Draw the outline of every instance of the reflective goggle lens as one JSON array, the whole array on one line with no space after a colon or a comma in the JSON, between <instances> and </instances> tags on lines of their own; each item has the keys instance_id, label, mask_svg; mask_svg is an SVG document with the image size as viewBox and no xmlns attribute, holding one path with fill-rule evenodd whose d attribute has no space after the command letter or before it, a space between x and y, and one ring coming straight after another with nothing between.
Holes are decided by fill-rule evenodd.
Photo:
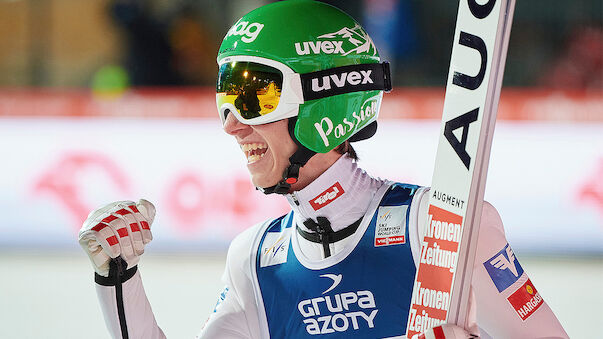
<instances>
[{"instance_id":1,"label":"reflective goggle lens","mask_svg":"<svg viewBox=\"0 0 603 339\"><path fill-rule=\"evenodd\" d=\"M273 112L277 107L280 99L283 80L283 76L282 72L275 68L257 63L249 62L229 62L220 66L217 83L217 94L216 94L218 110L225 104L230 104L234 106L242 118L246 120L250 120Z\"/></svg>"}]
</instances>

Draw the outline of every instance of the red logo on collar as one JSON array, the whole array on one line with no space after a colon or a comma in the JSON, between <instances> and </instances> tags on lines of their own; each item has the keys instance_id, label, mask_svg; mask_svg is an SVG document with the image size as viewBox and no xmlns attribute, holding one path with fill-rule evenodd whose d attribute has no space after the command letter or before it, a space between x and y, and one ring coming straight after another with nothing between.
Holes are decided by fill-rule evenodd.
<instances>
[{"instance_id":1,"label":"red logo on collar","mask_svg":"<svg viewBox=\"0 0 603 339\"><path fill-rule=\"evenodd\" d=\"M342 195L345 192L339 182L337 182L330 187L311 200L309 202L312 207L316 211L332 202Z\"/></svg>"}]
</instances>

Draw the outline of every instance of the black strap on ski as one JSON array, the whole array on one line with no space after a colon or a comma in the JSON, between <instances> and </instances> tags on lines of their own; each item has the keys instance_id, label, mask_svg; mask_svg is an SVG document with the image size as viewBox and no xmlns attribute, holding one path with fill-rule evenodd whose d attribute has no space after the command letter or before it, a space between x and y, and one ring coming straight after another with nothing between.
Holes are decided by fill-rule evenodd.
<instances>
[{"instance_id":1,"label":"black strap on ski","mask_svg":"<svg viewBox=\"0 0 603 339\"><path fill-rule=\"evenodd\" d=\"M128 339L129 337L123 301L123 295L122 284L131 278L137 272L137 266L127 269L127 264L122 257L112 258L109 264L109 276L105 277L95 273L95 282L100 285L105 286L114 286L116 290L116 300L118 315L122 337L122 339Z\"/></svg>"}]
</instances>

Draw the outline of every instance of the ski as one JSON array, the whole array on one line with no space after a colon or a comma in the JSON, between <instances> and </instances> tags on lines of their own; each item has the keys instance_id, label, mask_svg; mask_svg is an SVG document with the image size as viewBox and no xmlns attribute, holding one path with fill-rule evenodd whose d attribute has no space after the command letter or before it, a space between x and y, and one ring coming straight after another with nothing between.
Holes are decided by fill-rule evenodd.
<instances>
[{"instance_id":1,"label":"ski","mask_svg":"<svg viewBox=\"0 0 603 339\"><path fill-rule=\"evenodd\" d=\"M488 164L503 76L515 0L460 0L444 103L443 115L429 200L427 223L421 250L420 263L417 269L407 326L407 338L444 323L453 323L469 330L467 320L468 302L485 186Z\"/></svg>"}]
</instances>

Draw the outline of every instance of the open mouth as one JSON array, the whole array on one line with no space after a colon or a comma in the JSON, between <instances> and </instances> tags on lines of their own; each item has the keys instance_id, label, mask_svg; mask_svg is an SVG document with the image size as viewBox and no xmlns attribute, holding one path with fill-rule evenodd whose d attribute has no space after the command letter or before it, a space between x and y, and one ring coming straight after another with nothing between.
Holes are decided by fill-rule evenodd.
<instances>
[{"instance_id":1,"label":"open mouth","mask_svg":"<svg viewBox=\"0 0 603 339\"><path fill-rule=\"evenodd\" d=\"M254 163L260 160L266 153L268 148L266 144L260 143L250 143L241 145L241 148L245 154L246 158L247 158L248 164Z\"/></svg>"}]
</instances>

